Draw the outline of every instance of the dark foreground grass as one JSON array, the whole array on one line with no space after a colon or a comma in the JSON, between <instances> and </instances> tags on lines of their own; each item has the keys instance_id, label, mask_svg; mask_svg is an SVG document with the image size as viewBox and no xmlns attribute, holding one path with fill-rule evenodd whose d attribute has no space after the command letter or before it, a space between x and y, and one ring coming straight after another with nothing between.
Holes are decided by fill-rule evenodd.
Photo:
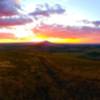
<instances>
[{"instance_id":1,"label":"dark foreground grass","mask_svg":"<svg viewBox=\"0 0 100 100\"><path fill-rule=\"evenodd\" d=\"M33 47L24 46L23 48L13 48L9 50L8 48L3 48L5 49L0 50L0 100L100 100L100 64L99 60L90 59L85 56L87 54L86 51L81 53L81 52L75 53L77 52L52 52L48 51L48 50L44 52L39 49L37 49Z\"/></svg>"}]
</instances>

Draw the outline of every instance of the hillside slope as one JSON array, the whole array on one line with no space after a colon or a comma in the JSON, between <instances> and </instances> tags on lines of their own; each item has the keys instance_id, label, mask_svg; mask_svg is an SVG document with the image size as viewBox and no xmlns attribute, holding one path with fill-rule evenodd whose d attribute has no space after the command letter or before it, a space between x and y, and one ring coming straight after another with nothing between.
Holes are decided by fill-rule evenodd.
<instances>
[{"instance_id":1,"label":"hillside slope","mask_svg":"<svg viewBox=\"0 0 100 100\"><path fill-rule=\"evenodd\" d=\"M73 52L69 53L70 52L48 52L48 50L44 52L42 52L34 47L29 46L23 46L25 47L10 49L10 50L6 48L2 50L0 50L0 99L3 100L53 100L80 100L99 100L100 98L100 68L100 64L99 60L87 59L83 57L83 53L81 56L80 53Z\"/></svg>"}]
</instances>

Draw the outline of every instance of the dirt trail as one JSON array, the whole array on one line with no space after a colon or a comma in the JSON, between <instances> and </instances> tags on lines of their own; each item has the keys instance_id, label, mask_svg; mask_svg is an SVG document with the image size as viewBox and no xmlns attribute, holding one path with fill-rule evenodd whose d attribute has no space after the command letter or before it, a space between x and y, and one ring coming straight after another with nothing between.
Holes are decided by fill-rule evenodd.
<instances>
[{"instance_id":1,"label":"dirt trail","mask_svg":"<svg viewBox=\"0 0 100 100\"><path fill-rule=\"evenodd\" d=\"M58 71L56 70L54 65L48 61L45 57L40 56L38 57L42 65L45 70L46 74L47 75L52 79L55 84L56 82L57 87L61 90L64 90L65 94L64 96L66 97L63 97L67 99L68 97L71 98L69 97L76 98L78 100L95 100L93 99L97 98L96 100L100 99L100 80L92 79L94 80L88 79L81 79L81 77L74 77L74 75L72 80L72 76L70 80L70 78L67 79L66 77L66 80L63 80L63 77L62 79ZM70 95L67 95L68 94Z\"/></svg>"},{"instance_id":2,"label":"dirt trail","mask_svg":"<svg viewBox=\"0 0 100 100\"><path fill-rule=\"evenodd\" d=\"M53 65L49 62L48 61L45 57L39 56L38 57L39 59L41 64L45 70L45 72L54 82L55 83L57 84L59 88L65 87L64 86L64 80L61 79L58 72L56 71L58 70L55 70Z\"/></svg>"}]
</instances>

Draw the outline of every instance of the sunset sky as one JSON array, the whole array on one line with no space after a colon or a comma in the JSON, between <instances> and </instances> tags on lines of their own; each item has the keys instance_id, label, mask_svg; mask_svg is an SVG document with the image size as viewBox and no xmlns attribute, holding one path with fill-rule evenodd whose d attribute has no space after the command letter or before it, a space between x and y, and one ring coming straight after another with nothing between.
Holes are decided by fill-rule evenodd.
<instances>
[{"instance_id":1,"label":"sunset sky","mask_svg":"<svg viewBox=\"0 0 100 100\"><path fill-rule=\"evenodd\" d=\"M36 42L47 41L55 43L99 43L100 45L100 16L99 12L100 6L100 0L0 0L0 43L19 42Z\"/></svg>"}]
</instances>

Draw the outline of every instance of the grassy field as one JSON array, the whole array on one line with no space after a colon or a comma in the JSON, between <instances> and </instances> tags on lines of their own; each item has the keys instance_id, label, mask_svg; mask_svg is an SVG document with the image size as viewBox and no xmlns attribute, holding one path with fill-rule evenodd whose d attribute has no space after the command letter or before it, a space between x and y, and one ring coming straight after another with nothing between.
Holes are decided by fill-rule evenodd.
<instances>
[{"instance_id":1,"label":"grassy field","mask_svg":"<svg viewBox=\"0 0 100 100\"><path fill-rule=\"evenodd\" d=\"M45 45L31 46L26 45L24 46L5 46L0 49L0 100L100 100L100 52L100 48L93 47L79 46L75 46L67 47L69 46L64 47L60 46L55 47L53 46L43 46Z\"/></svg>"}]
</instances>

